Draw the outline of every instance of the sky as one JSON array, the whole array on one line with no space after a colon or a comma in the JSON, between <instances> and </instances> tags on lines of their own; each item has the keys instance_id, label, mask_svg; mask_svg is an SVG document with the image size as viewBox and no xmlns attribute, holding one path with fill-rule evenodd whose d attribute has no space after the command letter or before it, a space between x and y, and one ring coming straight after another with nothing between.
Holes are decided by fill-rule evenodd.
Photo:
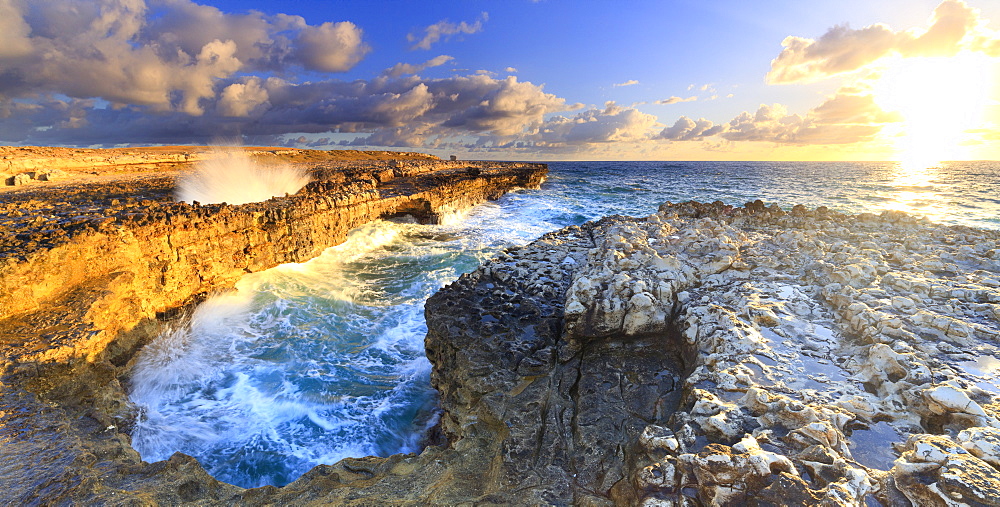
<instances>
[{"instance_id":1,"label":"sky","mask_svg":"<svg viewBox=\"0 0 1000 507\"><path fill-rule=\"evenodd\" d=\"M544 160L895 160L924 165L943 160L1000 159L1000 2L983 0L662 1L530 0L403 1L167 0L0 0L0 144L94 147L226 143L324 149L391 149L482 159Z\"/></svg>"}]
</instances>

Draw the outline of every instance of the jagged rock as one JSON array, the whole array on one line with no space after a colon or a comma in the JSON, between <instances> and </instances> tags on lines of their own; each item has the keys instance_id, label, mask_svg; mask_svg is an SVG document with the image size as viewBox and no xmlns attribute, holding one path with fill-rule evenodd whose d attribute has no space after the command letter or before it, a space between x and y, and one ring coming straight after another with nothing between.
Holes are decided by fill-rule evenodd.
<instances>
[{"instance_id":1,"label":"jagged rock","mask_svg":"<svg viewBox=\"0 0 1000 507\"><path fill-rule=\"evenodd\" d=\"M185 497L204 502L327 504L580 504L859 505L876 499L886 505L967 503L995 506L997 494L998 379L989 359L999 352L1000 232L939 226L896 212L852 216L795 206L791 212L758 202L739 208L716 203L667 204L648 218L613 217L552 233L525 247L507 251L434 295L427 303L427 354L433 364L432 383L440 393L444 442L417 455L351 459L316 468L285 488L227 489L194 472ZM73 450L87 469L107 470L84 494L70 485L72 474L55 477L56 498L91 500L114 489L131 498L178 499L179 484L168 470L162 478L120 446L127 438L112 430L100 449L117 449L119 459L95 461L98 429L129 424L127 407L115 407L114 366L87 385L112 386L100 398L57 394L70 388L54 379L79 379L93 367L56 374L34 371L50 365L13 361L7 370L50 386L19 391L21 406L38 407L44 421L64 421L70 416L44 415L43 402L24 402L36 392L46 400L78 399L58 406L60 413L85 414L97 422ZM391 168L393 189L424 169L422 164L393 163L360 173L354 194L315 202L357 202L385 185L372 171ZM105 290L136 283L117 270L75 290L71 299L99 312L111 306ZM259 215L284 238L302 237L286 224L298 220L296 198L275 200ZM198 218L239 217L245 207L193 207L168 211ZM129 338L111 339L107 355L127 363ZM110 222L86 223L87 234L112 234L118 218ZM423 202L410 200L392 209L422 213L429 211ZM183 251L188 263L215 270L197 251ZM123 214L160 211L119 204ZM84 315L69 313L58 324L85 322ZM133 217L127 224L156 223L157 218ZM457 165L453 173L473 177Z\"/></svg>"},{"instance_id":2,"label":"jagged rock","mask_svg":"<svg viewBox=\"0 0 1000 507\"><path fill-rule=\"evenodd\" d=\"M468 277L491 276L492 291L526 293L517 281L535 272L571 265L565 301L562 362L589 346L649 335L671 336L688 373L678 410L664 422L644 426L622 461L634 463L631 481L614 487L603 498L613 501L627 499L647 505L683 501L693 487L700 502L723 504L859 504L875 497L890 505L906 504L913 490L892 446L913 431L966 429L964 442L985 455L994 451L972 445L972 426L996 427L995 395L973 386L982 380L960 368L964 349L994 355L998 320L982 320L982 304L999 296L988 282L1000 271L990 255L1000 238L997 232L940 227L896 213L854 217L798 208L792 213L761 205L744 208L687 203L666 206L647 220L612 217L583 227L594 242L585 255L553 251L548 239L501 258ZM496 303L460 281L428 303L428 320L433 330L428 339L428 350L440 341L461 343L443 358L431 353L453 441L461 442L464 428L486 418L522 421L507 390L526 381L515 373L489 377L483 385L500 387L498 392L472 392L452 374L479 371L512 351L502 348L477 361L482 342L509 341L507 327L441 326L471 309L496 308ZM976 466L968 454L935 466L944 470L940 490L980 503L997 471ZM588 457L598 462L623 444L607 438L605 454L587 448ZM956 241L964 244L961 263L944 262ZM588 489L577 476L572 502L596 501L577 492ZM601 491L608 484L587 476L590 491ZM550 470L550 490L568 491ZM580 400L565 411L585 414L588 406ZM614 379L623 372L604 363L604 376ZM895 249L898 244L914 245L903 256ZM625 371L642 374L638 361ZM647 349L635 347L632 354L640 358ZM941 383L942 364L950 377ZM469 422L456 414L476 414ZM925 271L931 264L944 275ZM440 298L455 302L451 305L436 304ZM536 422L547 430L557 424ZM601 417L614 420L621 416L611 413ZM501 261L516 268L498 269ZM451 354L467 358L457 364Z\"/></svg>"},{"instance_id":3,"label":"jagged rock","mask_svg":"<svg viewBox=\"0 0 1000 507\"><path fill-rule=\"evenodd\" d=\"M417 468L430 477L427 488L438 481L435 451L423 454L420 467L400 458L350 461L319 469L287 487L245 490L214 480L191 457L178 454L166 462L145 464L130 446L128 435L136 415L121 386L135 352L162 328L161 322L184 314L183 308L200 300L210 291L227 288L245 273L292 261L302 261L343 240L350 229L375 219L407 213L428 221L448 207L460 208L498 197L513 188L538 186L547 169L541 164L480 162L400 161L400 168L415 168L404 175L386 174L388 161L353 162L297 150L292 156L314 160L314 182L294 195L238 206L173 203L173 173L114 175L96 179L78 175L47 185L8 190L0 206L0 437L5 443L0 449L1 500L10 504L115 503L198 503L225 504L253 502L319 503L371 503L374 492L360 493L374 472L399 475L400 481L379 481L385 490L382 503L397 503L414 484ZM357 487L316 493L317 484L332 487L342 481ZM117 160L135 170L134 159ZM473 165L481 170L475 176L466 170ZM432 489L445 492L449 487L437 484ZM421 498L415 488L409 498Z\"/></svg>"},{"instance_id":4,"label":"jagged rock","mask_svg":"<svg viewBox=\"0 0 1000 507\"><path fill-rule=\"evenodd\" d=\"M995 467L973 455L946 436L924 435L912 435L907 441L904 452L892 470L897 487L914 505L947 505L959 503L969 505L1000 505L1000 473ZM993 432L995 430L975 428L971 433Z\"/></svg>"}]
</instances>

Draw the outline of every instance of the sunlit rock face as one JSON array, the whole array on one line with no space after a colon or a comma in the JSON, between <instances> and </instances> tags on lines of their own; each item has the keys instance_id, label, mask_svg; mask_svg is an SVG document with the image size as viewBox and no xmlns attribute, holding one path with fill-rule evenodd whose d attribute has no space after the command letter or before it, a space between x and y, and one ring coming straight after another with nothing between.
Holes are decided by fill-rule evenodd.
<instances>
[{"instance_id":1,"label":"sunlit rock face","mask_svg":"<svg viewBox=\"0 0 1000 507\"><path fill-rule=\"evenodd\" d=\"M46 399L76 400L53 411L38 410L44 424L74 438L48 462L59 463L58 487L16 497L41 502L153 498L162 503L190 502L328 505L493 503L497 504L676 505L855 505L877 501L887 505L996 505L1000 460L1000 233L962 227L943 227L896 212L852 216L797 207L788 212L756 201L741 208L717 204L668 204L646 218L611 217L546 235L528 246L508 251L441 290L427 302L427 354L434 366L432 382L441 394L440 438L419 454L349 459L315 468L285 487L244 490L212 480L192 458L179 454L164 462L141 466L120 429L129 422L113 367L89 368L61 384L44 374ZM32 393L0 390L5 401L29 407ZM33 365L11 362L7 370L31 377ZM9 412L6 428L26 422ZM128 364L128 354L121 351L112 364ZM385 177L406 177L399 167ZM32 473L41 477L52 472L36 467Z\"/></svg>"}]
</instances>

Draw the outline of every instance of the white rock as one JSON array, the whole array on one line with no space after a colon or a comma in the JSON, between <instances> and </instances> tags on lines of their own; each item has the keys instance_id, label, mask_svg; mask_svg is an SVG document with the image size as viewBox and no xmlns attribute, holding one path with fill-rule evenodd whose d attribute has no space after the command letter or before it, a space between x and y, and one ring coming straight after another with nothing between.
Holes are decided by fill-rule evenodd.
<instances>
[{"instance_id":1,"label":"white rock","mask_svg":"<svg viewBox=\"0 0 1000 507\"><path fill-rule=\"evenodd\" d=\"M989 417L979 404L969 398L967 392L948 385L942 385L922 391L924 398L933 403L932 410L935 408L933 404L935 404L943 409L935 410L936 413L955 412L965 413L983 417Z\"/></svg>"}]
</instances>

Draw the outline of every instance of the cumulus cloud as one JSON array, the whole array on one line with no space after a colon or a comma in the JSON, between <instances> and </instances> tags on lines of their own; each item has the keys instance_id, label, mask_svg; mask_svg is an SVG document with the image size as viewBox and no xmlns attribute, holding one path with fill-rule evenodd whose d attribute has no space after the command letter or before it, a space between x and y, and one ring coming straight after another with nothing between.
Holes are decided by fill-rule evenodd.
<instances>
[{"instance_id":1,"label":"cumulus cloud","mask_svg":"<svg viewBox=\"0 0 1000 507\"><path fill-rule=\"evenodd\" d=\"M427 27L423 31L423 35L413 34L412 33L407 36L408 41L414 43L411 47L412 50L419 49L429 50L432 46L443 38L447 41L452 35L461 34L473 34L482 31L484 23L488 20L488 12L482 12L479 19L472 23L463 22L456 24L447 20L443 20Z\"/></svg>"},{"instance_id":2,"label":"cumulus cloud","mask_svg":"<svg viewBox=\"0 0 1000 507\"><path fill-rule=\"evenodd\" d=\"M151 5L142 0L98 0L91 2L56 0L41 2L7 0L0 3L0 98L37 97L44 94L60 94L75 98L101 98L117 106L134 105L148 106L151 111L178 111L193 115L204 114L204 103L215 99L219 82L239 72L301 68L328 72L345 71L357 63L368 51L359 28L350 23L327 23L310 27L301 17L281 15L269 16L256 12L245 14L226 14L214 7L200 5L188 0L163 0ZM236 88L230 90L230 106L237 92ZM239 113L239 107L229 112Z\"/></svg>"},{"instance_id":3,"label":"cumulus cloud","mask_svg":"<svg viewBox=\"0 0 1000 507\"><path fill-rule=\"evenodd\" d=\"M898 114L883 111L875 102L871 94L858 94L850 89L844 89L804 115L790 114L781 104L761 105L755 113L743 112L725 124L717 124L705 119L693 120L684 116L660 132L658 138L675 141L695 141L717 136L728 141L748 141L803 145L812 144L828 145L833 144L848 144L873 140L885 124L900 121Z\"/></svg>"},{"instance_id":4,"label":"cumulus cloud","mask_svg":"<svg viewBox=\"0 0 1000 507\"><path fill-rule=\"evenodd\" d=\"M619 106L614 102L608 102L603 110L593 109L583 111L572 117L556 116L545 122L534 135L526 138L537 146L569 144L600 143L619 141L639 141L648 139L657 120L655 116L643 113L632 107Z\"/></svg>"},{"instance_id":5,"label":"cumulus cloud","mask_svg":"<svg viewBox=\"0 0 1000 507\"><path fill-rule=\"evenodd\" d=\"M527 123L540 123L544 114L565 110L565 100L550 94L545 94L540 87L528 82L518 82L517 78L512 76L499 80L484 76L479 75L456 79L443 89L445 93L454 93L454 104L458 104L462 99L459 88L453 85L462 84L476 91L472 95L478 99L478 104L467 104L441 125L446 127L461 128L475 132L491 132L497 135L512 135L520 133Z\"/></svg>"},{"instance_id":6,"label":"cumulus cloud","mask_svg":"<svg viewBox=\"0 0 1000 507\"><path fill-rule=\"evenodd\" d=\"M843 91L827 99L827 100L819 106L811 110L810 115L817 123L826 124L880 124L898 122L903 121L899 113L883 111L875 101L873 96L869 94L857 94Z\"/></svg>"},{"instance_id":7,"label":"cumulus cloud","mask_svg":"<svg viewBox=\"0 0 1000 507\"><path fill-rule=\"evenodd\" d=\"M398 63L383 72L383 75L392 78L399 77L408 74L416 74L426 69L443 65L448 62L454 60L453 56L444 55L440 55L432 59L426 61L421 64L416 64Z\"/></svg>"},{"instance_id":8,"label":"cumulus cloud","mask_svg":"<svg viewBox=\"0 0 1000 507\"><path fill-rule=\"evenodd\" d=\"M297 39L295 55L305 68L326 72L342 72L353 68L367 53L371 49L362 42L361 30L351 22L343 22L335 23L327 22L317 26L307 26L303 27Z\"/></svg>"},{"instance_id":9,"label":"cumulus cloud","mask_svg":"<svg viewBox=\"0 0 1000 507\"><path fill-rule=\"evenodd\" d=\"M994 55L1000 53L1000 38L984 28L985 24L978 11L961 0L944 0L934 11L927 28L896 31L884 24L877 24L854 30L847 25L834 26L818 39L789 36L782 42L783 50L772 62L767 78L769 83L785 83L808 82L859 70L890 54L908 57L953 55L962 50L982 51Z\"/></svg>"},{"instance_id":10,"label":"cumulus cloud","mask_svg":"<svg viewBox=\"0 0 1000 507\"><path fill-rule=\"evenodd\" d=\"M639 84L639 80L627 80L627 81L620 83L616 83L611 86L615 87L622 87L635 85Z\"/></svg>"},{"instance_id":11,"label":"cumulus cloud","mask_svg":"<svg viewBox=\"0 0 1000 507\"><path fill-rule=\"evenodd\" d=\"M718 134L724 131L726 125L715 125L712 121L702 118L696 121L684 116L682 116L671 126L664 129L660 134L659 138L676 141L683 141L698 140Z\"/></svg>"},{"instance_id":12,"label":"cumulus cloud","mask_svg":"<svg viewBox=\"0 0 1000 507\"><path fill-rule=\"evenodd\" d=\"M218 101L217 110L222 116L231 117L246 117L259 108L268 104L269 95L267 91L262 85L262 80L257 77L251 77L241 82L233 83L223 88Z\"/></svg>"},{"instance_id":13,"label":"cumulus cloud","mask_svg":"<svg viewBox=\"0 0 1000 507\"><path fill-rule=\"evenodd\" d=\"M494 136L516 136L536 131L546 115L575 108L563 99L544 92L541 86L511 78L497 79L488 76L472 75L431 80L410 76L393 79L384 76L368 81L345 82L333 80L297 83L278 78L249 77L229 80L222 85L218 97L201 101L205 113L197 117L178 111L165 111L151 116L145 106L131 105L114 108L95 107L93 101L51 101L34 104L32 108L15 101L0 101L0 134L5 142L38 144L109 145L120 143L177 143L206 142L218 137L246 137L260 143L277 143L287 134L336 132L370 134L361 138L361 143L380 141L386 146L419 146L437 139L471 135Z\"/></svg>"},{"instance_id":14,"label":"cumulus cloud","mask_svg":"<svg viewBox=\"0 0 1000 507\"><path fill-rule=\"evenodd\" d=\"M682 98L677 96L673 96L662 100L658 100L653 103L663 105L669 105L677 103L686 102L696 101L698 96L691 96L686 98Z\"/></svg>"},{"instance_id":15,"label":"cumulus cloud","mask_svg":"<svg viewBox=\"0 0 1000 507\"><path fill-rule=\"evenodd\" d=\"M32 50L30 36L31 28L24 19L21 13L24 8L24 2L16 0L5 0L0 3L0 59L6 59L17 58L29 55Z\"/></svg>"}]
</instances>

